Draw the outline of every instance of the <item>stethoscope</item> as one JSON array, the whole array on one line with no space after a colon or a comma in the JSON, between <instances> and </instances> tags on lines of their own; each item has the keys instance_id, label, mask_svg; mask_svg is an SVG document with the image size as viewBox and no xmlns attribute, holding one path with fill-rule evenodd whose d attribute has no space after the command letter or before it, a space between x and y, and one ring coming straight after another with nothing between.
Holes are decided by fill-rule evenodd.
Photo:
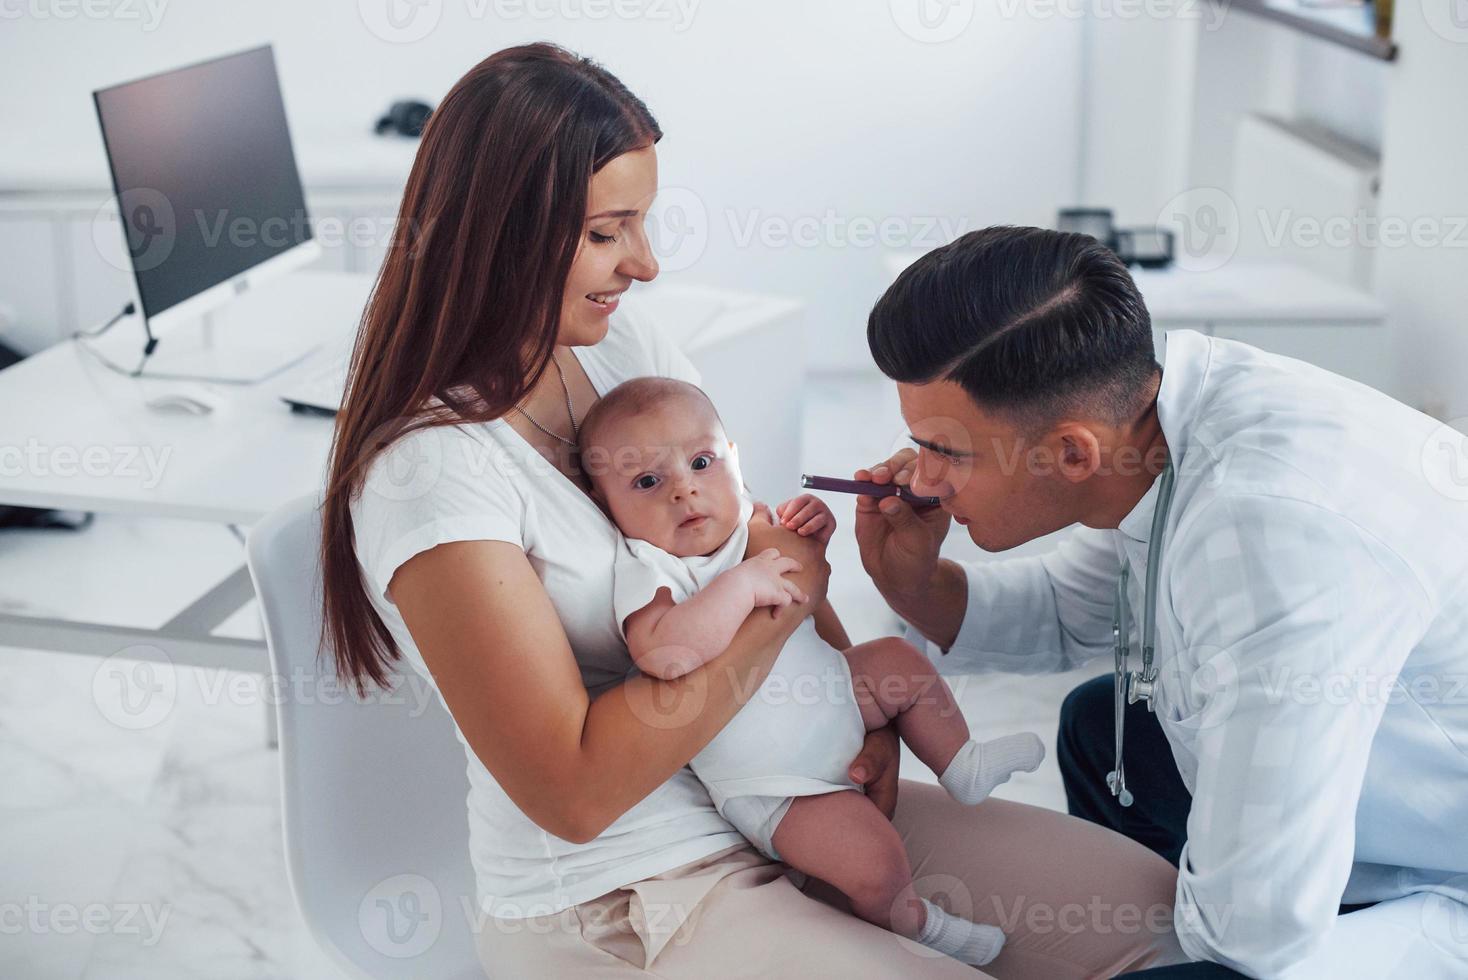
<instances>
[{"instance_id":1,"label":"stethoscope","mask_svg":"<svg viewBox=\"0 0 1468 980\"><path fill-rule=\"evenodd\" d=\"M1113 617L1113 635L1115 658L1114 693L1115 767L1106 777L1108 787L1122 807L1129 807L1135 798L1126 787L1123 757L1124 718L1126 706L1144 700L1149 711L1156 711L1153 699L1158 672L1154 664L1156 629L1156 602L1163 535L1173 500L1175 475L1170 458L1158 480L1158 493L1147 550L1142 633L1142 665L1139 671L1128 670L1130 621L1128 590L1130 567L1124 563L1119 579Z\"/></svg>"}]
</instances>

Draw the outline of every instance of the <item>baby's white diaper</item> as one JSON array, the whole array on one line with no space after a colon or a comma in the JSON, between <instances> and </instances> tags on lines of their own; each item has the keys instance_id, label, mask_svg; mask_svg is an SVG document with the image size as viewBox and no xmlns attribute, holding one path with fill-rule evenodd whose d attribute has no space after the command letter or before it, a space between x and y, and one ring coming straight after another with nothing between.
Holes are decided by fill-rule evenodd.
<instances>
[{"instance_id":1,"label":"baby's white diaper","mask_svg":"<svg viewBox=\"0 0 1468 980\"><path fill-rule=\"evenodd\" d=\"M854 694L849 667L843 654L821 639L808 618L786 643L764 684L717 736L689 764L708 789L718 811L766 855L778 859L771 839L792 798L860 788L847 775L848 767L861 750L866 732Z\"/></svg>"}]
</instances>

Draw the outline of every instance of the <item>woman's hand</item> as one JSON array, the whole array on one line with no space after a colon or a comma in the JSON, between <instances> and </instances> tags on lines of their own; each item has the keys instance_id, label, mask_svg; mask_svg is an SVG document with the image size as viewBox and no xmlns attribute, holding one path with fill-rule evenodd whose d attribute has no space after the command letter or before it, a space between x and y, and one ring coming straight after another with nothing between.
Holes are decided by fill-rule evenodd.
<instances>
[{"instance_id":1,"label":"woman's hand","mask_svg":"<svg viewBox=\"0 0 1468 980\"><path fill-rule=\"evenodd\" d=\"M863 566L879 590L891 602L894 597L918 595L927 588L937 570L940 546L949 531L950 515L939 506L916 508L896 496L877 498L862 495L857 497L855 531ZM905 448L889 459L855 473L854 479L884 484L909 485L916 463L916 452Z\"/></svg>"},{"instance_id":2,"label":"woman's hand","mask_svg":"<svg viewBox=\"0 0 1468 980\"><path fill-rule=\"evenodd\" d=\"M897 801L900 757L900 747L895 727L887 726L868 732L861 752L849 767L848 774L853 781L863 786L868 797L890 821L894 813Z\"/></svg>"},{"instance_id":3,"label":"woman's hand","mask_svg":"<svg viewBox=\"0 0 1468 980\"><path fill-rule=\"evenodd\" d=\"M829 582L830 568L825 555L825 545L811 537L803 537L794 532L768 522L757 512L748 522L749 538L745 558L753 557L770 548L776 549L782 556L793 559L799 564L799 571L788 573L787 578L795 583L806 595L805 602L778 610L778 617L786 616L792 608L800 611L796 615L802 618L825 600Z\"/></svg>"},{"instance_id":4,"label":"woman's hand","mask_svg":"<svg viewBox=\"0 0 1468 980\"><path fill-rule=\"evenodd\" d=\"M670 778L719 733L764 680L787 639L810 609L792 603L773 619L762 610L750 613L714 666L709 663L669 681L637 673L591 700L554 605L521 547L501 541L458 541L441 544L402 563L391 580L390 591L447 705L468 744L516 806L542 829L575 844L596 838L621 815ZM825 574L818 544L754 518L751 531L762 525L762 546L786 549L806 567L789 575L807 594L815 584L824 596Z\"/></svg>"},{"instance_id":5,"label":"woman's hand","mask_svg":"<svg viewBox=\"0 0 1468 980\"><path fill-rule=\"evenodd\" d=\"M794 582L784 576L801 570L799 562L781 555L775 548L769 548L746 560L725 574L742 578L752 597L751 604L752 608L771 607L771 614L776 615L779 609L793 602L802 603L806 601L805 595Z\"/></svg>"}]
</instances>

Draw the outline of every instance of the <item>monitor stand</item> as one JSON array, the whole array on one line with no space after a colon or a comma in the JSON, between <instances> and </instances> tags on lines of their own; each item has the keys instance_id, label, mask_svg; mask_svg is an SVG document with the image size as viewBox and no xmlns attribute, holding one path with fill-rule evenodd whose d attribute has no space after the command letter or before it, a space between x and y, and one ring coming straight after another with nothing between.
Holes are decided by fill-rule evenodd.
<instances>
[{"instance_id":1,"label":"monitor stand","mask_svg":"<svg viewBox=\"0 0 1468 980\"><path fill-rule=\"evenodd\" d=\"M351 324L336 324L341 314L340 288L332 278L298 270L242 292L223 305L201 315L172 323L158 334L157 348L142 366L141 378L247 384L261 382L297 363L322 345L324 321L345 329ZM136 364L144 342L141 326L113 330L104 338L108 355L121 364Z\"/></svg>"},{"instance_id":2,"label":"monitor stand","mask_svg":"<svg viewBox=\"0 0 1468 980\"><path fill-rule=\"evenodd\" d=\"M265 344L238 339L219 329L219 312L202 315L198 327L181 326L161 339L154 353L146 362L140 374L144 378L213 382L233 384L252 384L265 380L302 360L320 346L319 339L298 339L295 343Z\"/></svg>"}]
</instances>

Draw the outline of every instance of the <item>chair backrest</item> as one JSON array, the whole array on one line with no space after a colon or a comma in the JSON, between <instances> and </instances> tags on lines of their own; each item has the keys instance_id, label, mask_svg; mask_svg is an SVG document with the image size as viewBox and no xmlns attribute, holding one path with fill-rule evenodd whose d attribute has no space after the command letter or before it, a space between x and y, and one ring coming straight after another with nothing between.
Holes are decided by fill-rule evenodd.
<instances>
[{"instance_id":1,"label":"chair backrest","mask_svg":"<svg viewBox=\"0 0 1468 980\"><path fill-rule=\"evenodd\" d=\"M468 851L466 758L449 716L434 690L410 670L400 675L391 693L371 692L361 700L335 679L331 662L321 654L320 512L317 499L305 496L283 506L252 528L247 544L248 563L262 613L277 697L285 851L291 886L306 924L319 944L351 976L483 979L473 946L471 927L480 920L475 910L473 876Z\"/></svg>"}]
</instances>

